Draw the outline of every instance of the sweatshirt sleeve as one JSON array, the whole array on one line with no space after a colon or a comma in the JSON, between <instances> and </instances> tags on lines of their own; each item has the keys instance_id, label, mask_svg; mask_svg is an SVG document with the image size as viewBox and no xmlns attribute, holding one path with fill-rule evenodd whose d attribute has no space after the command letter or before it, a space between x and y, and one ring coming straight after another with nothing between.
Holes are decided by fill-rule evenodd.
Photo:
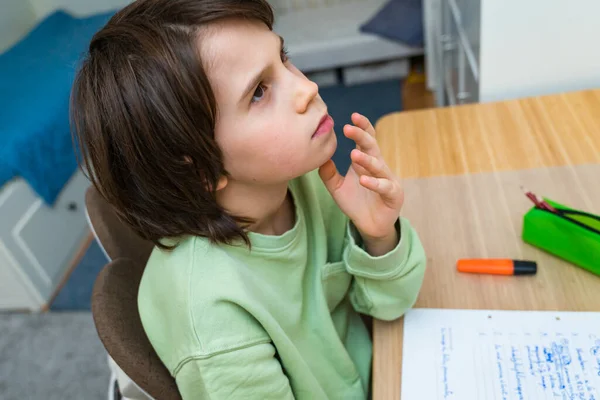
<instances>
[{"instance_id":1,"label":"sweatshirt sleeve","mask_svg":"<svg viewBox=\"0 0 600 400\"><path fill-rule=\"evenodd\" d=\"M270 343L262 343L201 358L191 358L187 360L176 370L175 375L176 382L181 395L184 400L193 399L218 400L223 399L241 400L252 399L294 399L288 379L275 355L275 347Z\"/></svg>"},{"instance_id":2,"label":"sweatshirt sleeve","mask_svg":"<svg viewBox=\"0 0 600 400\"><path fill-rule=\"evenodd\" d=\"M354 277L350 291L350 300L356 311L383 320L393 320L398 318L414 305L423 281L426 262L425 253L417 234L406 219L400 217L396 224L400 240L396 247L385 255L374 257L368 254L360 245L362 241L360 235L352 223L348 221L347 232L348 241L344 253L344 261L348 273Z\"/></svg>"}]
</instances>

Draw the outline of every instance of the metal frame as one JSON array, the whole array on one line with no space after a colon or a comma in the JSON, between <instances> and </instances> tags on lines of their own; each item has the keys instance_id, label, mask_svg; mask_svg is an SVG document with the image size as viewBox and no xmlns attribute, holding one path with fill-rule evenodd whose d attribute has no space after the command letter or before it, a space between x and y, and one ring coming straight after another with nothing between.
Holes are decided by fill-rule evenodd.
<instances>
[{"instance_id":1,"label":"metal frame","mask_svg":"<svg viewBox=\"0 0 600 400\"><path fill-rule=\"evenodd\" d=\"M466 86L466 76L468 67L475 81L479 83L480 74L478 61L471 47L467 34L464 29L459 8L455 0L425 0L424 13L426 36L429 48L427 52L428 59L428 68L432 77L428 79L428 87L435 90L436 105L439 107L473 102L478 93L468 93ZM453 69L455 64L458 78L457 87L453 87ZM452 57L456 57L456 64Z\"/></svg>"}]
</instances>

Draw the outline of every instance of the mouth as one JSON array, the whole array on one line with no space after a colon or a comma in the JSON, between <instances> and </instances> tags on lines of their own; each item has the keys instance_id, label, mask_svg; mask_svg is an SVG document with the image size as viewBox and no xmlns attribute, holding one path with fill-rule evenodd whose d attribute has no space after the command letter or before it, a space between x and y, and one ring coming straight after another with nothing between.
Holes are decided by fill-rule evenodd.
<instances>
[{"instance_id":1,"label":"mouth","mask_svg":"<svg viewBox=\"0 0 600 400\"><path fill-rule=\"evenodd\" d=\"M330 115L329 114L325 114L320 121L319 124L316 129L311 138L313 139L327 134L331 132L333 129L334 125L334 121Z\"/></svg>"}]
</instances>

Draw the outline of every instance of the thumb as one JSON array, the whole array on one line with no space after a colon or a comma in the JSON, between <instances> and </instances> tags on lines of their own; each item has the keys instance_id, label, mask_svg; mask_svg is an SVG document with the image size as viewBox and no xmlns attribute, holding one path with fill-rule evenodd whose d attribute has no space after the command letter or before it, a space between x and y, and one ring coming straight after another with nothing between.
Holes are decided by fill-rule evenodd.
<instances>
[{"instance_id":1,"label":"thumb","mask_svg":"<svg viewBox=\"0 0 600 400\"><path fill-rule=\"evenodd\" d=\"M326 187L329 192L333 195L336 190L341 186L345 178L339 174L336 167L334 162L330 159L324 164L319 168L319 175Z\"/></svg>"}]
</instances>

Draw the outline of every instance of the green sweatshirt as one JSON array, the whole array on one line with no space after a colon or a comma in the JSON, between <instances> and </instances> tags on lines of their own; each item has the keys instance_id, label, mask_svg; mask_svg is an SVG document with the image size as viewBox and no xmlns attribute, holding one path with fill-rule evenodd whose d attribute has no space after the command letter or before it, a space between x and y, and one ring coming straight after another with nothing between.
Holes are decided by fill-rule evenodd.
<instances>
[{"instance_id":1,"label":"green sweatshirt","mask_svg":"<svg viewBox=\"0 0 600 400\"><path fill-rule=\"evenodd\" d=\"M425 267L425 255L417 235L404 218L396 224L401 239L395 249L380 257L372 257L360 247L360 235L336 205L315 171L292 181L289 186L295 203L296 221L292 229L279 237L250 233L252 251L244 246L213 245L201 237L187 237L171 252L155 249L150 257L139 288L138 305L145 332L158 355L173 376L184 399L365 399L369 389L372 349L369 335L358 313L367 314L379 319L394 320L414 304L423 279Z\"/></svg>"}]
</instances>

